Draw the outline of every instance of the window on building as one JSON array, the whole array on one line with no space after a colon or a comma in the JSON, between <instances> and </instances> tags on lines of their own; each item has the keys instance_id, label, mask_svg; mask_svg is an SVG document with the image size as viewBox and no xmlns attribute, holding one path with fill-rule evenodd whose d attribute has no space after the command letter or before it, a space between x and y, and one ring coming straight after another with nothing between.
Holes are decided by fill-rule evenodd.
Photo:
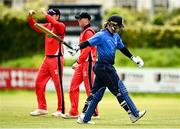
<instances>
[{"instance_id":1,"label":"window on building","mask_svg":"<svg viewBox=\"0 0 180 129\"><path fill-rule=\"evenodd\" d=\"M3 0L3 4L9 7L13 6L12 5L12 0Z\"/></svg>"},{"instance_id":2,"label":"window on building","mask_svg":"<svg viewBox=\"0 0 180 129\"><path fill-rule=\"evenodd\" d=\"M169 4L169 1L167 0L152 0L155 8L168 8Z\"/></svg>"},{"instance_id":3,"label":"window on building","mask_svg":"<svg viewBox=\"0 0 180 129\"><path fill-rule=\"evenodd\" d=\"M78 0L50 0L52 4L53 3L74 3Z\"/></svg>"},{"instance_id":4,"label":"window on building","mask_svg":"<svg viewBox=\"0 0 180 129\"><path fill-rule=\"evenodd\" d=\"M134 9L137 7L137 0L115 0L115 6L117 7L121 7L125 8Z\"/></svg>"}]
</instances>

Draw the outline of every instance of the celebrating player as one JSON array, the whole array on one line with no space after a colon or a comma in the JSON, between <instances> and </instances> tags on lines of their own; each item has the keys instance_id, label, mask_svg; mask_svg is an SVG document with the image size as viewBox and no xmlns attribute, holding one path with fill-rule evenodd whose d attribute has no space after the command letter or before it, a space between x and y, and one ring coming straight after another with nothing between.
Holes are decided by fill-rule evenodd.
<instances>
[{"instance_id":1,"label":"celebrating player","mask_svg":"<svg viewBox=\"0 0 180 129\"><path fill-rule=\"evenodd\" d=\"M38 73L35 86L38 105L38 108L34 111L29 114L33 116L38 116L47 114L48 113L47 108L45 96L45 92L46 84L51 77L54 83L57 95L58 102L58 106L57 111L52 114L54 116L60 116L65 112L63 87L62 84L62 77L64 61L64 56L63 58L64 50L63 45L61 44L55 39L46 35L45 36L45 56L41 66ZM65 31L65 25L61 22L59 22L60 16L60 10L55 8L47 10L49 11L47 12L43 7L41 10L42 13L45 17L48 22L43 24L42 25L57 35L62 39L64 39ZM28 22L32 29L33 29L38 32L42 32L39 29L34 26L36 22L33 17L35 13L35 11L33 10L29 10L28 21Z\"/></svg>"},{"instance_id":2,"label":"celebrating player","mask_svg":"<svg viewBox=\"0 0 180 129\"><path fill-rule=\"evenodd\" d=\"M82 50L81 51L79 57L77 60L77 62L72 65L72 68L75 70L71 81L69 94L71 105L71 107L69 113L66 113L64 117L65 118L77 118L79 114L78 110L79 96L79 88L81 83L84 82L84 84L86 91L87 95L90 95L90 91L92 87L92 85L94 78L94 74L92 70L93 65L94 66L96 59L96 47L90 47L90 46ZM87 40L95 34L95 32L91 27L90 23L91 17L87 12L83 12L80 14L75 16L75 17L78 21L79 25L83 30L80 35L80 43L85 41ZM98 118L98 114L97 109L95 113L94 112L94 117Z\"/></svg>"},{"instance_id":3,"label":"celebrating player","mask_svg":"<svg viewBox=\"0 0 180 129\"><path fill-rule=\"evenodd\" d=\"M146 112L146 110L141 111L141 112L138 110L128 94L128 92L125 86L121 80L120 80L116 71L114 67L113 67L116 49L119 49L122 53L128 57L133 61L141 68L144 64L143 60L140 57L136 56L138 57L133 56L125 46L122 41L121 38L118 33L120 31L124 28L123 20L122 17L113 15L115 16L110 17L105 25L105 29L97 33L92 37L79 45L79 48L75 48L75 50L82 49L83 49L89 46L97 46L98 58L98 60L94 66L95 78L94 85L91 91L90 95L87 99L82 113L78 118L77 122L80 123L89 123L93 124L90 120L95 110L96 106L102 98L107 86L110 91L117 99L120 104L128 114L130 118L131 122L135 122L141 118Z\"/></svg>"}]
</instances>

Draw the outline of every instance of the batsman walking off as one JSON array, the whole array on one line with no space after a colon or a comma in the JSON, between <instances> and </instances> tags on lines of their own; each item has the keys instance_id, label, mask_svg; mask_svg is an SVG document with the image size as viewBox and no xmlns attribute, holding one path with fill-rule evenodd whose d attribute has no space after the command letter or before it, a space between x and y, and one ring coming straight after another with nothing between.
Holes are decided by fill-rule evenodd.
<instances>
[{"instance_id":1,"label":"batsman walking off","mask_svg":"<svg viewBox=\"0 0 180 129\"><path fill-rule=\"evenodd\" d=\"M75 70L71 80L69 94L71 105L69 112L65 114L64 118L77 118L79 115L78 107L79 101L80 85L83 81L84 83L85 89L88 96L90 95L90 91L91 91L94 79L94 73L92 69L93 65L94 66L96 59L96 48L95 46L91 47L90 46L82 50L81 51L79 57L77 60L77 62L72 65L72 68ZM91 26L90 24L91 16L86 12L82 12L82 13L75 16L75 17L78 21L79 25L83 30L80 35L80 40L79 38L80 43L86 41L95 34L95 32ZM96 112L92 115L94 115L94 117L98 118L98 112L96 109Z\"/></svg>"},{"instance_id":2,"label":"batsman walking off","mask_svg":"<svg viewBox=\"0 0 180 129\"><path fill-rule=\"evenodd\" d=\"M110 91L117 99L119 103L122 107L127 113L132 123L136 122L138 120L142 117L143 117L146 112L146 110L140 111L138 110L128 94L128 92L125 86L118 76L118 75L113 65L115 56L116 49L120 50L123 54L130 58L133 61L141 68L144 64L143 60L140 57L136 56L138 57L133 56L125 46L122 41L120 35L117 33L120 31L124 28L123 20L122 17L114 15L110 17L105 25L105 29L97 33L92 37L86 41L80 44L78 48L74 48L77 52L79 48L80 49L83 49L89 46L97 46L98 58L98 60L94 66L93 70L94 70L96 76L95 77L94 85L91 91L90 95L87 99L83 109L82 113L78 118L77 122L82 124L94 124L91 120L91 118L94 112L97 105L100 101L102 98L107 87Z\"/></svg>"},{"instance_id":3,"label":"batsman walking off","mask_svg":"<svg viewBox=\"0 0 180 129\"><path fill-rule=\"evenodd\" d=\"M48 114L46 101L45 96L45 94L46 84L51 77L54 83L57 95L58 102L57 107L57 111L52 114L54 116L61 116L65 111L64 96L62 82L62 77L64 61L64 56L63 58L64 50L63 45L56 40L55 38L51 37L49 37L46 33L45 38L45 56L40 68L39 69L35 84L38 107L35 111L34 111L29 114L33 116L38 116ZM65 25L61 22L59 22L60 16L60 10L55 8L47 10L49 11L47 12L43 7L41 10L42 13L45 17L48 22L43 24L42 25L57 35L62 39L64 39L65 31ZM29 10L28 22L32 29L33 29L38 32L42 32L40 30L34 26L36 22L34 18L33 17L35 13L35 11L33 10Z\"/></svg>"}]
</instances>

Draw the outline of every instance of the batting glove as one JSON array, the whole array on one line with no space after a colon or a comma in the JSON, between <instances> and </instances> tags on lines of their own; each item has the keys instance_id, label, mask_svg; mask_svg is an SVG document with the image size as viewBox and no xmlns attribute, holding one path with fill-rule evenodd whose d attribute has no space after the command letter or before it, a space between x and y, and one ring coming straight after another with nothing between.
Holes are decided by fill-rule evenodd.
<instances>
[{"instance_id":1,"label":"batting glove","mask_svg":"<svg viewBox=\"0 0 180 129\"><path fill-rule=\"evenodd\" d=\"M132 61L136 63L138 67L142 67L144 64L143 60L138 56L135 57L133 56L131 57Z\"/></svg>"}]
</instances>

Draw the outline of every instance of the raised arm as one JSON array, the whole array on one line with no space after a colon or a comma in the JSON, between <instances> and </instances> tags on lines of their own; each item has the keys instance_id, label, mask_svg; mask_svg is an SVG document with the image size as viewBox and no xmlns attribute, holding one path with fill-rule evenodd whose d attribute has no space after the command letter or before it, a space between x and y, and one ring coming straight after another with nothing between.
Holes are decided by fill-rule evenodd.
<instances>
[{"instance_id":1,"label":"raised arm","mask_svg":"<svg viewBox=\"0 0 180 129\"><path fill-rule=\"evenodd\" d=\"M58 32L59 35L63 35L65 32L65 25L63 23L56 20L50 15L49 15L45 9L46 8L41 8L41 11L44 16L45 16L46 20L54 26Z\"/></svg>"},{"instance_id":2,"label":"raised arm","mask_svg":"<svg viewBox=\"0 0 180 129\"><path fill-rule=\"evenodd\" d=\"M36 23L37 23L35 19L33 18L35 14L35 11L33 10L29 10L28 12L28 16L27 20L29 25L30 25L31 28L37 32L42 32L42 31L38 29L38 28L34 26L35 24ZM41 24L41 25L46 26L46 22L45 24Z\"/></svg>"}]
</instances>

